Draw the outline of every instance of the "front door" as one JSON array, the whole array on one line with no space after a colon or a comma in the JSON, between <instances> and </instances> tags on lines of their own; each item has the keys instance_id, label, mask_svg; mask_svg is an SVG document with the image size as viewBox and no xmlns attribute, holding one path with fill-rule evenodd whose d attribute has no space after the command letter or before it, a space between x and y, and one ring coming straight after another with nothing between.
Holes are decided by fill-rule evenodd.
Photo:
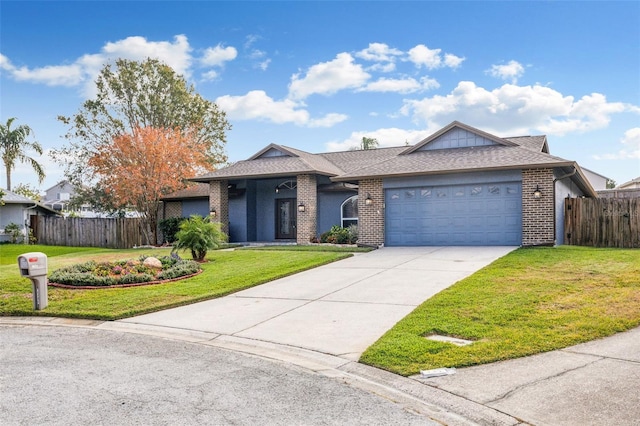
<instances>
[{"instance_id":1,"label":"front door","mask_svg":"<svg viewBox=\"0 0 640 426\"><path fill-rule=\"evenodd\" d=\"M276 239L296 239L296 211L296 199L276 199Z\"/></svg>"}]
</instances>

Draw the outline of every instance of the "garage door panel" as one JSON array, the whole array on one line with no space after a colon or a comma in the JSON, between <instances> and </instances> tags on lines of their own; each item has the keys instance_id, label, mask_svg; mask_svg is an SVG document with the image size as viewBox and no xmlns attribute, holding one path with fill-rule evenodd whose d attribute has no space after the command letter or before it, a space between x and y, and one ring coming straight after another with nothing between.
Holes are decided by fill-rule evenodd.
<instances>
[{"instance_id":1,"label":"garage door panel","mask_svg":"<svg viewBox=\"0 0 640 426\"><path fill-rule=\"evenodd\" d=\"M488 229L494 228L501 229L503 225L504 221L504 217L503 216L495 215L489 215L485 217L485 222Z\"/></svg>"},{"instance_id":2,"label":"garage door panel","mask_svg":"<svg viewBox=\"0 0 640 426\"><path fill-rule=\"evenodd\" d=\"M500 183L439 186L429 187L389 189L385 191L386 213L386 245L521 245L521 184L517 182L504 182Z\"/></svg>"}]
</instances>

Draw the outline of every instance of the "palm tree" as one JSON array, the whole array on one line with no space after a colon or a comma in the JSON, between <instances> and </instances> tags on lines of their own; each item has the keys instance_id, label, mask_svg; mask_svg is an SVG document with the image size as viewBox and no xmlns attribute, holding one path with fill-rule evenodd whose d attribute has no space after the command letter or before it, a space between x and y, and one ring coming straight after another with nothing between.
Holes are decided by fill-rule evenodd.
<instances>
[{"instance_id":1,"label":"palm tree","mask_svg":"<svg viewBox=\"0 0 640 426\"><path fill-rule=\"evenodd\" d=\"M40 155L44 154L40 143L27 141L26 138L32 133L32 129L26 125L21 125L12 130L11 125L16 117L8 119L6 125L0 124L0 150L6 171L7 190L11 190L11 172L14 167L17 160L22 163L29 162L38 176L39 184L45 179L45 172L41 165L34 159L25 154L26 149L31 149Z\"/></svg>"}]
</instances>

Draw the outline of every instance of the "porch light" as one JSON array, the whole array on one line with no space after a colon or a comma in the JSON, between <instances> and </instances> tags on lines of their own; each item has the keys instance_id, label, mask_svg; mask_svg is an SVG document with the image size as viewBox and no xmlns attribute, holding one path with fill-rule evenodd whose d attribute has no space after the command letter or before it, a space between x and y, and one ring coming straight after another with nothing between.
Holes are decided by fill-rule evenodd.
<instances>
[{"instance_id":1,"label":"porch light","mask_svg":"<svg viewBox=\"0 0 640 426\"><path fill-rule=\"evenodd\" d=\"M373 201L370 195L370 193L367 193L365 200L365 205L372 205L373 203Z\"/></svg>"},{"instance_id":2,"label":"porch light","mask_svg":"<svg viewBox=\"0 0 640 426\"><path fill-rule=\"evenodd\" d=\"M535 191L533 193L533 197L536 199L540 199L542 195L541 191L539 187L539 185L537 185Z\"/></svg>"},{"instance_id":3,"label":"porch light","mask_svg":"<svg viewBox=\"0 0 640 426\"><path fill-rule=\"evenodd\" d=\"M210 216L214 218L217 216L217 213L215 209L212 209L210 212Z\"/></svg>"},{"instance_id":4,"label":"porch light","mask_svg":"<svg viewBox=\"0 0 640 426\"><path fill-rule=\"evenodd\" d=\"M298 206L298 212L305 212L305 206L301 201Z\"/></svg>"},{"instance_id":5,"label":"porch light","mask_svg":"<svg viewBox=\"0 0 640 426\"><path fill-rule=\"evenodd\" d=\"M275 189L275 193L278 194L279 192L279 186L276 186Z\"/></svg>"}]
</instances>

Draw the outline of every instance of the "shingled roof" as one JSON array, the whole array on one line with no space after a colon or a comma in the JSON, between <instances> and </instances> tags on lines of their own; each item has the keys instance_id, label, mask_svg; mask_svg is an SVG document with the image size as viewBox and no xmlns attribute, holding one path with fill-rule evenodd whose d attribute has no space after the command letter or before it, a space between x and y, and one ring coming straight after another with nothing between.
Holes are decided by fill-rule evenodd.
<instances>
[{"instance_id":1,"label":"shingled roof","mask_svg":"<svg viewBox=\"0 0 640 426\"><path fill-rule=\"evenodd\" d=\"M208 174L190 180L198 182L207 182L218 179L248 179L281 177L302 174L316 174L328 176L335 182L353 182L368 178L381 178L478 171L499 170L512 170L526 168L567 168L578 167L575 162L550 155L545 135L500 138L464 124L455 121L412 147L402 146L398 147L314 154L281 145L271 144L249 158ZM492 145L462 147L443 149L424 149L424 147L455 127L473 133L489 140Z\"/></svg>"},{"instance_id":2,"label":"shingled roof","mask_svg":"<svg viewBox=\"0 0 640 426\"><path fill-rule=\"evenodd\" d=\"M334 181L345 181L373 177L386 177L451 173L465 171L481 171L503 169L535 168L552 167L564 167L574 164L574 162L542 153L533 152L529 149L518 146L496 146L486 146L413 152L409 155L400 155L383 162L335 177Z\"/></svg>"}]
</instances>

